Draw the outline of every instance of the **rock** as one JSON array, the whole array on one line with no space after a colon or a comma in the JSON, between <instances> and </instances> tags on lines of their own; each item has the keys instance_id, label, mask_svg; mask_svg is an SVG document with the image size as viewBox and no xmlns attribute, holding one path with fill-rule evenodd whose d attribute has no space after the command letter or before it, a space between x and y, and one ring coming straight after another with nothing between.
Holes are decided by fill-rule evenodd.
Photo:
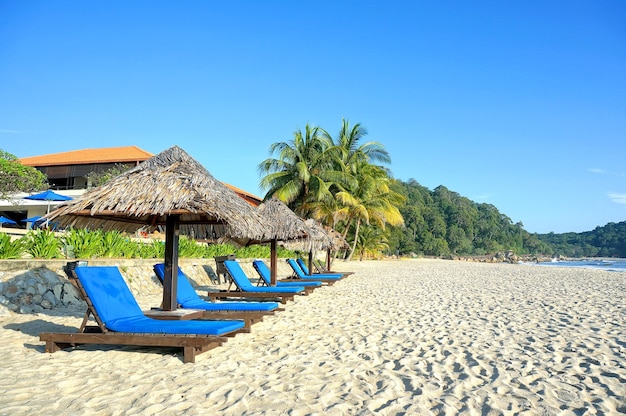
<instances>
[{"instance_id":1,"label":"rock","mask_svg":"<svg viewBox=\"0 0 626 416\"><path fill-rule=\"evenodd\" d=\"M53 292L54 296L58 299L62 299L61 298L63 291L63 285L61 284L55 284L53 288Z\"/></svg>"},{"instance_id":2,"label":"rock","mask_svg":"<svg viewBox=\"0 0 626 416\"><path fill-rule=\"evenodd\" d=\"M49 291L45 293L43 297L44 300L47 301L54 306L58 303L58 299L54 294L53 292Z\"/></svg>"},{"instance_id":3,"label":"rock","mask_svg":"<svg viewBox=\"0 0 626 416\"><path fill-rule=\"evenodd\" d=\"M18 307L18 310L20 314L26 314L33 313L33 311L32 307L26 305L22 305Z\"/></svg>"}]
</instances>

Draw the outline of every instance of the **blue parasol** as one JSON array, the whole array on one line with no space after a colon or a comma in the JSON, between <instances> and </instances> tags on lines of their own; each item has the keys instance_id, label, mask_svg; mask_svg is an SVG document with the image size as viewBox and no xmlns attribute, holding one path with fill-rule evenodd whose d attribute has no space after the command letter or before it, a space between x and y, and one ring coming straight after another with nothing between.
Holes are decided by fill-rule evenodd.
<instances>
[{"instance_id":1,"label":"blue parasol","mask_svg":"<svg viewBox=\"0 0 626 416\"><path fill-rule=\"evenodd\" d=\"M27 219L22 219L21 222L36 222L41 220L41 216L33 216L35 217L25 218Z\"/></svg>"},{"instance_id":2,"label":"blue parasol","mask_svg":"<svg viewBox=\"0 0 626 416\"><path fill-rule=\"evenodd\" d=\"M36 194L24 197L24 199L34 200L51 201L64 201L71 200L72 198L64 195L58 194L50 190L46 190L46 191Z\"/></svg>"},{"instance_id":3,"label":"blue parasol","mask_svg":"<svg viewBox=\"0 0 626 416\"><path fill-rule=\"evenodd\" d=\"M16 222L10 219L3 216L0 216L0 226L1 228L2 224L9 224L13 225L17 224Z\"/></svg>"},{"instance_id":4,"label":"blue parasol","mask_svg":"<svg viewBox=\"0 0 626 416\"><path fill-rule=\"evenodd\" d=\"M72 200L72 198L64 195L58 194L50 190L45 191L37 194L27 196L23 199L33 200L46 201L48 202L47 213L51 212L50 211L50 201L63 201Z\"/></svg>"}]
</instances>

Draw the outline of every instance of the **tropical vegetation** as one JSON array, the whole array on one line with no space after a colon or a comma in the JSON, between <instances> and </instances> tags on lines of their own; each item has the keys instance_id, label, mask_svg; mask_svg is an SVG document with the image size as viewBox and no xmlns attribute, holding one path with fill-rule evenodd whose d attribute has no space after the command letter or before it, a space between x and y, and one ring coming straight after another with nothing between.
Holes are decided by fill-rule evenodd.
<instances>
[{"instance_id":1,"label":"tropical vegetation","mask_svg":"<svg viewBox=\"0 0 626 416\"><path fill-rule=\"evenodd\" d=\"M603 226L594 228L594 230L580 233L567 233L557 234L553 233L537 235L538 239L551 247L555 253L567 257L615 257L626 258L626 221L616 223L609 223Z\"/></svg>"},{"instance_id":2,"label":"tropical vegetation","mask_svg":"<svg viewBox=\"0 0 626 416\"><path fill-rule=\"evenodd\" d=\"M516 254L542 254L549 255L554 252L549 245L539 240L537 236L525 231L522 223L515 223L491 204L477 203L450 190L443 186L439 186L432 191L413 180L406 182L396 181L394 185L398 192L406 196L406 202L399 208L405 220L404 228L394 228L389 238L389 248L399 254L411 254L438 256L449 255L469 255L476 256L505 251L511 251Z\"/></svg>"},{"instance_id":3,"label":"tropical vegetation","mask_svg":"<svg viewBox=\"0 0 626 416\"><path fill-rule=\"evenodd\" d=\"M142 258L146 259L163 258L165 250L163 240L151 240L147 241L133 238L118 231L109 231L77 229L72 229L62 233L57 233L44 229L28 230L27 235L13 240L8 234L0 232L0 259L12 259L29 258L44 259L67 258L85 259L102 258ZM233 254L239 258L270 258L270 247L266 245L257 245L240 248L230 244L206 244L195 241L185 236L181 236L179 243L179 258L211 258ZM297 257L299 253L279 247L278 252L279 257Z\"/></svg>"},{"instance_id":4,"label":"tropical vegetation","mask_svg":"<svg viewBox=\"0 0 626 416\"><path fill-rule=\"evenodd\" d=\"M351 259L355 251L366 252L359 242L359 236L362 225L379 227L384 233L388 225L403 226L403 219L398 207L404 200L404 196L391 187L393 180L384 165L392 161L381 143L374 141L362 142L368 131L358 123L352 126L344 119L338 134L333 138L325 129L307 124L304 132L297 130L290 141L277 142L270 146L270 157L259 164L258 169L263 176L259 184L266 191L265 200L273 196L286 203L294 212L304 218L313 218L340 231L353 243L346 259Z\"/></svg>"},{"instance_id":5,"label":"tropical vegetation","mask_svg":"<svg viewBox=\"0 0 626 416\"><path fill-rule=\"evenodd\" d=\"M17 157L1 149L0 150L0 199L7 199L12 194L20 192L34 192L47 189L47 177L41 172L35 168L22 165Z\"/></svg>"},{"instance_id":6,"label":"tropical vegetation","mask_svg":"<svg viewBox=\"0 0 626 416\"><path fill-rule=\"evenodd\" d=\"M626 222L608 224L589 232L556 234L532 234L524 230L522 222L515 223L491 204L474 202L443 186L430 190L412 179L406 182L394 179L387 167L392 160L381 142L364 140L369 132L359 123L352 125L343 118L339 131L334 137L321 127L307 124L304 129L295 131L291 140L274 143L269 147L270 156L258 165L261 187L266 190L265 199L276 196L303 218L312 218L340 232L350 244L350 249L339 254L345 258L377 258L383 255L416 256L480 256L507 251L520 255L580 257L626 257ZM58 235L46 230L31 230L21 239L12 239L0 232L0 258L20 258L26 256L37 258L83 258L106 257L139 258L163 258L165 245L161 241L141 242L120 232L76 229ZM47 189L46 177L37 170L20 164L18 158L0 149L0 198L19 191L28 192ZM204 258L234 254L241 258L269 258L269 247L260 245L241 248L223 244L205 245L181 235L178 256ZM127 166L118 165L102 174L90 173L87 178L94 187L127 170ZM298 254L280 248L282 257L294 257Z\"/></svg>"},{"instance_id":7,"label":"tropical vegetation","mask_svg":"<svg viewBox=\"0 0 626 416\"><path fill-rule=\"evenodd\" d=\"M352 125L344 119L338 134L334 137L321 127L306 124L304 131L296 130L291 140L274 143L269 148L270 157L258 164L258 170L262 177L259 185L266 191L264 198L277 197L303 218L313 218L341 232L352 247L344 255L348 260L356 254L360 259L378 257L383 254L425 256L481 256L505 251L520 255L528 254L546 256L626 256L626 228L621 224L610 224L592 232L579 234L574 233L541 235L528 233L521 222L515 223L491 204L474 202L443 186L430 190L412 179L406 182L394 179L386 167L392 160L380 141L364 141L367 131L360 123Z\"/></svg>"}]
</instances>

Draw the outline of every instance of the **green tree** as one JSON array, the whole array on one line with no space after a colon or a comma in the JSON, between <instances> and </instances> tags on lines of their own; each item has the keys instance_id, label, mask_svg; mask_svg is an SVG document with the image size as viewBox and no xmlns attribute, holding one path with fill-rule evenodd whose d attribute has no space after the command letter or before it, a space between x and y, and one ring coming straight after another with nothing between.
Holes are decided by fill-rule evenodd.
<instances>
[{"instance_id":1,"label":"green tree","mask_svg":"<svg viewBox=\"0 0 626 416\"><path fill-rule=\"evenodd\" d=\"M366 257L378 257L385 251L389 249L389 247L385 233L380 227L374 226L364 226L359 234L356 246L356 252L359 256L359 260L361 261Z\"/></svg>"},{"instance_id":2,"label":"green tree","mask_svg":"<svg viewBox=\"0 0 626 416\"><path fill-rule=\"evenodd\" d=\"M119 163L116 163L113 167L101 173L93 172L88 173L85 177L86 177L89 187L97 187L104 184L109 180L131 169L132 166Z\"/></svg>"},{"instance_id":3,"label":"green tree","mask_svg":"<svg viewBox=\"0 0 626 416\"><path fill-rule=\"evenodd\" d=\"M387 170L383 166L372 164L376 162L386 164L391 162L389 155L381 143L373 141L362 143L363 138L367 135L367 130L359 122L352 127L347 119L342 119L342 124L339 132L333 141L333 146L328 153L335 172L343 172L342 176L336 176L331 191L335 197L336 206L333 219L335 224L338 220L344 220L344 238L349 230L353 230L352 247L348 259L352 257L358 242L360 225L363 223L380 227L384 230L387 223L394 225L401 225L403 221L397 206L403 202L403 196L396 192L390 187L391 179Z\"/></svg>"},{"instance_id":4,"label":"green tree","mask_svg":"<svg viewBox=\"0 0 626 416\"><path fill-rule=\"evenodd\" d=\"M17 157L1 149L0 150L0 199L8 199L10 195L19 192L33 192L45 190L48 186L46 175L34 168L22 165Z\"/></svg>"},{"instance_id":5,"label":"green tree","mask_svg":"<svg viewBox=\"0 0 626 416\"><path fill-rule=\"evenodd\" d=\"M318 127L314 127L307 124L304 133L300 130L294 131L294 137L292 141L275 143L270 146L270 154L275 156L267 159L260 163L258 167L259 174L265 175L260 182L260 187L266 191L265 199L274 196L286 203L295 212L304 218L308 217L314 208L311 204L332 197L329 188L333 180L332 166L329 159L328 150L333 146L326 133Z\"/></svg>"},{"instance_id":6,"label":"green tree","mask_svg":"<svg viewBox=\"0 0 626 416\"><path fill-rule=\"evenodd\" d=\"M362 223L369 225L374 224L384 230L387 223L398 227L403 224L403 218L397 206L404 201L404 196L391 189L390 184L391 180L384 169L378 166L372 165L362 161L355 173L356 186L342 189L335 196L342 206L342 210L344 214L346 227L344 233L344 238L349 229L353 229L352 247L347 259L351 259L354 253L359 236L359 230Z\"/></svg>"},{"instance_id":7,"label":"green tree","mask_svg":"<svg viewBox=\"0 0 626 416\"><path fill-rule=\"evenodd\" d=\"M390 164L391 160L390 156L381 143L374 141L370 141L363 143L360 142L368 133L366 128L359 123L351 127L348 120L342 118L342 127L334 140L329 136L326 137L332 141L334 146L332 150L336 159L340 164L342 169L354 174L356 170L363 162L368 163L373 163Z\"/></svg>"}]
</instances>

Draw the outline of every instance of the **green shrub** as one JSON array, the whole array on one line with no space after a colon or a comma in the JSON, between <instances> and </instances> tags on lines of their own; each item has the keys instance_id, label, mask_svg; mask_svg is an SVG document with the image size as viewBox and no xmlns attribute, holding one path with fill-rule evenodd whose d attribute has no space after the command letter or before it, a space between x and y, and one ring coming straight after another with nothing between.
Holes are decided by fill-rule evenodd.
<instances>
[{"instance_id":1,"label":"green shrub","mask_svg":"<svg viewBox=\"0 0 626 416\"><path fill-rule=\"evenodd\" d=\"M82 258L87 259L97 257L100 253L103 243L103 232L99 230L75 229L71 229L61 238L64 245L72 248L75 258Z\"/></svg>"},{"instance_id":2,"label":"green shrub","mask_svg":"<svg viewBox=\"0 0 626 416\"><path fill-rule=\"evenodd\" d=\"M26 239L26 245L27 251L31 254L33 258L38 258L49 259L62 257L61 254L61 241L55 236L53 232L45 229L38 230L30 230L25 237Z\"/></svg>"},{"instance_id":3,"label":"green shrub","mask_svg":"<svg viewBox=\"0 0 626 416\"><path fill-rule=\"evenodd\" d=\"M26 251L26 240L23 238L17 239L12 241L10 236L4 233L0 233L0 259L16 259L21 258Z\"/></svg>"},{"instance_id":4,"label":"green shrub","mask_svg":"<svg viewBox=\"0 0 626 416\"><path fill-rule=\"evenodd\" d=\"M124 236L121 232L114 230L102 233L101 246L97 254L100 257L124 257L123 253L126 253L125 248L128 244L130 242L128 238Z\"/></svg>"},{"instance_id":5,"label":"green shrub","mask_svg":"<svg viewBox=\"0 0 626 416\"><path fill-rule=\"evenodd\" d=\"M219 256L226 256L235 253L236 249L235 245L227 244L214 244L205 246L203 258L211 258Z\"/></svg>"},{"instance_id":6,"label":"green shrub","mask_svg":"<svg viewBox=\"0 0 626 416\"><path fill-rule=\"evenodd\" d=\"M178 252L180 257L189 258L203 258L205 251L205 247L201 246L195 241L185 236L180 236L179 241L179 248Z\"/></svg>"},{"instance_id":7,"label":"green shrub","mask_svg":"<svg viewBox=\"0 0 626 416\"><path fill-rule=\"evenodd\" d=\"M139 248L138 253L138 257L143 259L154 258L163 258L165 254L165 244L161 241L153 240L152 242L147 244L143 243L138 243Z\"/></svg>"}]
</instances>

